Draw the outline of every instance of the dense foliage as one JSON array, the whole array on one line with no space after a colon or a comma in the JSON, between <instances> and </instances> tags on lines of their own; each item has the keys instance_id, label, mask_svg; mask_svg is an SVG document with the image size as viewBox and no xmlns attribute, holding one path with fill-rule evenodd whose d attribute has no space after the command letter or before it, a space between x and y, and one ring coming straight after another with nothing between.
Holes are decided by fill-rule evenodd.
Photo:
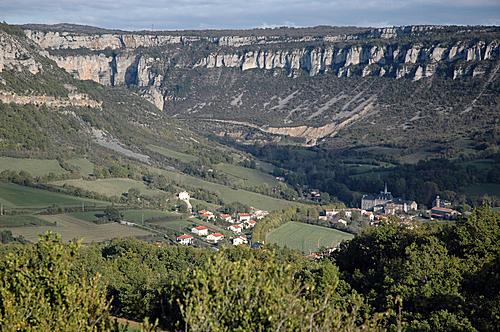
<instances>
[{"instance_id":1,"label":"dense foliage","mask_svg":"<svg viewBox=\"0 0 500 332\"><path fill-rule=\"evenodd\" d=\"M500 254L500 214L487 208L474 211L470 217L455 224L425 226L410 228L391 223L369 230L343 245L332 257L314 261L286 249L268 248L257 250L245 248L225 248L219 252L178 246L158 246L135 240L118 240L102 245L93 245L77 249L76 245L63 245L56 238L46 237L37 245L9 245L2 247L0 318L4 326L41 327L68 329L79 326L84 329L97 323L103 329L111 326L104 290L111 301L110 312L114 315L140 321L146 318L169 330L182 329L197 331L270 330L371 330L378 329L416 331L495 331L500 322L499 258ZM25 321L26 308L30 308L34 318Z\"/></svg>"},{"instance_id":2,"label":"dense foliage","mask_svg":"<svg viewBox=\"0 0 500 332\"><path fill-rule=\"evenodd\" d=\"M308 186L312 188L318 188L335 196L344 202L353 206L359 206L362 193L378 193L386 182L394 195L409 199L415 200L421 204L430 205L437 193L457 205L468 203L474 205L482 203L480 199L474 200L463 194L462 189L469 185L479 183L500 183L499 169L500 157L498 153L490 155L491 167L482 168L476 167L465 161L444 159L434 159L426 161L421 161L416 164L399 164L397 160L379 155L376 159L370 159L369 155L360 155L355 151L346 151L342 153L315 148L309 149L271 145L259 147L243 147L257 157L273 163L279 167L275 171L275 176L285 176L287 182L295 186ZM374 167L374 170L360 171L361 167L352 167L353 162L348 159L364 158L362 163L373 162L367 166ZM379 167L388 161L395 164L389 167Z\"/></svg>"}]
</instances>

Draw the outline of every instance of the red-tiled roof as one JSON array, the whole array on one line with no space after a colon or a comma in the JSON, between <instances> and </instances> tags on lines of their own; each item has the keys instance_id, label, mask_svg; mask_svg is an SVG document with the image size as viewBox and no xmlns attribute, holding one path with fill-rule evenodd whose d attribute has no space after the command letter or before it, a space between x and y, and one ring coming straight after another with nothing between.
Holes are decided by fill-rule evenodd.
<instances>
[{"instance_id":1,"label":"red-tiled roof","mask_svg":"<svg viewBox=\"0 0 500 332\"><path fill-rule=\"evenodd\" d=\"M453 209L438 207L433 207L431 211L438 211L450 213L454 212L454 210Z\"/></svg>"},{"instance_id":2,"label":"red-tiled roof","mask_svg":"<svg viewBox=\"0 0 500 332\"><path fill-rule=\"evenodd\" d=\"M198 226L194 228L197 230L205 230L209 228L205 226L204 226Z\"/></svg>"},{"instance_id":3,"label":"red-tiled roof","mask_svg":"<svg viewBox=\"0 0 500 332\"><path fill-rule=\"evenodd\" d=\"M215 233L211 234L213 237L224 237L224 235L220 233Z\"/></svg>"},{"instance_id":4,"label":"red-tiled roof","mask_svg":"<svg viewBox=\"0 0 500 332\"><path fill-rule=\"evenodd\" d=\"M248 213L239 213L240 218L241 216L246 217L252 216L252 214Z\"/></svg>"},{"instance_id":5,"label":"red-tiled roof","mask_svg":"<svg viewBox=\"0 0 500 332\"><path fill-rule=\"evenodd\" d=\"M189 239L194 237L188 234L184 234L182 235L177 237L177 239Z\"/></svg>"}]
</instances>

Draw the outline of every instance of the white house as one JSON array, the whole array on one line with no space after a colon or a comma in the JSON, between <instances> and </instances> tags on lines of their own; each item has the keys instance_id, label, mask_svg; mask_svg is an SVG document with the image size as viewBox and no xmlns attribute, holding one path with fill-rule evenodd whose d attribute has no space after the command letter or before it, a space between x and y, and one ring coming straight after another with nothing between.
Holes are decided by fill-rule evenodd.
<instances>
[{"instance_id":1,"label":"white house","mask_svg":"<svg viewBox=\"0 0 500 332\"><path fill-rule=\"evenodd\" d=\"M347 221L342 219L339 219L337 222L342 224L346 226L347 226Z\"/></svg>"},{"instance_id":2,"label":"white house","mask_svg":"<svg viewBox=\"0 0 500 332\"><path fill-rule=\"evenodd\" d=\"M232 239L232 244L236 246L239 245L243 244L247 244L248 242L247 238L244 236L239 236Z\"/></svg>"},{"instance_id":3,"label":"white house","mask_svg":"<svg viewBox=\"0 0 500 332\"><path fill-rule=\"evenodd\" d=\"M228 231L229 230L235 233L241 233L241 232L243 228L243 224L234 224L236 225L232 225L228 227Z\"/></svg>"},{"instance_id":4,"label":"white house","mask_svg":"<svg viewBox=\"0 0 500 332\"><path fill-rule=\"evenodd\" d=\"M334 209L325 209L325 216L329 218L333 217L334 216L338 213L338 211Z\"/></svg>"},{"instance_id":5,"label":"white house","mask_svg":"<svg viewBox=\"0 0 500 332\"><path fill-rule=\"evenodd\" d=\"M233 223L234 221L231 215L229 214L221 214L220 213L219 218L226 222Z\"/></svg>"},{"instance_id":6,"label":"white house","mask_svg":"<svg viewBox=\"0 0 500 332\"><path fill-rule=\"evenodd\" d=\"M255 227L255 226L257 223L257 222L253 220L249 220L249 221L244 222L244 225L245 229L249 229Z\"/></svg>"},{"instance_id":7,"label":"white house","mask_svg":"<svg viewBox=\"0 0 500 332\"><path fill-rule=\"evenodd\" d=\"M198 226L193 228L192 228L191 232L194 234L201 236L207 236L208 234L208 228L205 226Z\"/></svg>"},{"instance_id":8,"label":"white house","mask_svg":"<svg viewBox=\"0 0 500 332\"><path fill-rule=\"evenodd\" d=\"M178 194L178 198L181 200L189 200L190 198L190 196L188 192L187 191L183 191Z\"/></svg>"},{"instance_id":9,"label":"white house","mask_svg":"<svg viewBox=\"0 0 500 332\"><path fill-rule=\"evenodd\" d=\"M220 233L213 233L209 235L208 234L207 239L206 237L207 241L213 243L217 243L221 240L224 239L224 235Z\"/></svg>"},{"instance_id":10,"label":"white house","mask_svg":"<svg viewBox=\"0 0 500 332\"><path fill-rule=\"evenodd\" d=\"M189 245L191 244L193 240L193 236L192 236L188 234L184 234L180 236L178 236L176 237L176 241L179 243L183 245Z\"/></svg>"},{"instance_id":11,"label":"white house","mask_svg":"<svg viewBox=\"0 0 500 332\"><path fill-rule=\"evenodd\" d=\"M238 213L238 220L241 222L250 221L252 219L253 215L249 213Z\"/></svg>"},{"instance_id":12,"label":"white house","mask_svg":"<svg viewBox=\"0 0 500 332\"><path fill-rule=\"evenodd\" d=\"M255 212L254 210L253 217L254 215L255 219L260 220L267 216L268 214L269 216L269 212L264 210L256 210Z\"/></svg>"}]
</instances>

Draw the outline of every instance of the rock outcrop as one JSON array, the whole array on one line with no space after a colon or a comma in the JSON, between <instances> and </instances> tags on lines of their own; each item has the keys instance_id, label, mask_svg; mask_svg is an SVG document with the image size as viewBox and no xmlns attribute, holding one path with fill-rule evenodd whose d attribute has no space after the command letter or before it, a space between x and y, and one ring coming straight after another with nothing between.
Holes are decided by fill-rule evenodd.
<instances>
[{"instance_id":1,"label":"rock outcrop","mask_svg":"<svg viewBox=\"0 0 500 332\"><path fill-rule=\"evenodd\" d=\"M0 73L5 69L20 71L26 69L33 74L36 74L42 70L42 65L33 58L23 44L15 38L4 32L0 31Z\"/></svg>"},{"instance_id":2,"label":"rock outcrop","mask_svg":"<svg viewBox=\"0 0 500 332\"><path fill-rule=\"evenodd\" d=\"M334 45L325 47L290 49L263 49L246 51L242 50L229 53L225 51L214 52L199 60L193 67L216 68L220 67L239 68L244 71L257 68L266 70L283 69L290 73L304 72L311 76L331 72L339 77L360 76L383 76L399 78L407 77L416 80L434 75L440 66L456 68L462 66L469 69L459 71L451 77L455 79L463 75L472 76L473 70L480 61L499 59L499 42L495 40L488 43L481 41L471 43L459 42L451 46L444 46L438 43L426 46L419 44L407 45L409 44L365 45L356 45L345 47L338 47ZM450 75L443 70L442 76Z\"/></svg>"},{"instance_id":3,"label":"rock outcrop","mask_svg":"<svg viewBox=\"0 0 500 332\"><path fill-rule=\"evenodd\" d=\"M62 108L72 106L80 107L101 108L102 106L102 102L90 99L88 95L77 93L69 93L67 98L42 95L19 95L15 93L0 90L0 102L7 104L14 103L12 104L43 106Z\"/></svg>"}]
</instances>

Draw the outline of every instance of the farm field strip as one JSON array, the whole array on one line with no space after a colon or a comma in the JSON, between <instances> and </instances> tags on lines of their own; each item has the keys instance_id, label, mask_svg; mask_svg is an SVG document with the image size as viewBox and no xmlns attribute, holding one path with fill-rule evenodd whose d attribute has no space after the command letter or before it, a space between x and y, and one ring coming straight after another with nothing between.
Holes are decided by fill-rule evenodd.
<instances>
[{"instance_id":1,"label":"farm field strip","mask_svg":"<svg viewBox=\"0 0 500 332\"><path fill-rule=\"evenodd\" d=\"M141 229L134 227L127 226L116 223L111 223L99 225L79 219L73 217L68 215L49 215L45 216L40 216L40 218L50 223L55 223L56 226L13 227L1 228L11 230L13 234L17 236L21 235L31 242L37 242L40 235L48 231L59 233L64 241L70 241L74 239L82 239L83 243L100 242L117 238L143 236L151 235L151 233Z\"/></svg>"},{"instance_id":2,"label":"farm field strip","mask_svg":"<svg viewBox=\"0 0 500 332\"><path fill-rule=\"evenodd\" d=\"M111 203L67 195L62 193L52 192L45 190L18 185L10 183L0 183L0 202L4 203L4 208L43 208L55 204L62 207L69 206L79 206L83 203L85 204L103 206Z\"/></svg>"}]
</instances>

